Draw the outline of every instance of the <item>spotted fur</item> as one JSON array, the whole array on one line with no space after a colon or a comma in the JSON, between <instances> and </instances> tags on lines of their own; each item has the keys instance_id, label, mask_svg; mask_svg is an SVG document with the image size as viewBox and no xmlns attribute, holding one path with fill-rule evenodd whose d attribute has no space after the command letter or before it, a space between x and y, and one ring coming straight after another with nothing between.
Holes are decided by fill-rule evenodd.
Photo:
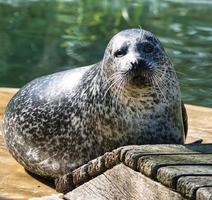
<instances>
[{"instance_id":1,"label":"spotted fur","mask_svg":"<svg viewBox=\"0 0 212 200\"><path fill-rule=\"evenodd\" d=\"M85 163L105 153L123 145L140 144L179 143L183 143L185 138L182 119L180 91L175 73L169 60L160 43L152 33L138 29L129 29L121 32L114 36L107 46L103 60L99 63L89 66L77 69L65 71L42 77L34 80L25 86L12 98L5 111L3 127L3 134L5 143L13 157L28 170L39 175L49 177L57 177L70 172ZM133 83L134 71L112 85L109 78L115 73L129 70L137 53L143 51L138 49L146 40L155 47L154 53L147 55L143 53L139 54L150 66L151 70L161 76L157 76L157 84L147 76L147 80L141 84L137 79ZM128 54L118 59L114 57L114 51L118 49L120 44L127 41Z\"/></svg>"}]
</instances>

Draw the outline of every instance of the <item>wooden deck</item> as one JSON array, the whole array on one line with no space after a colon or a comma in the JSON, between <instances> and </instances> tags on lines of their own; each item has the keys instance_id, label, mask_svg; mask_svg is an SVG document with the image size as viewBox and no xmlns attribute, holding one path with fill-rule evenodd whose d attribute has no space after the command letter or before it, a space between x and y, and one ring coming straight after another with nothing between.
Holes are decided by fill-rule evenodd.
<instances>
[{"instance_id":1,"label":"wooden deck","mask_svg":"<svg viewBox=\"0 0 212 200\"><path fill-rule=\"evenodd\" d=\"M178 146L184 150L181 152L172 152L173 155L166 155L160 152L161 147L157 151L158 155L153 154L152 149L149 154L137 160L148 165L138 165L141 167L134 169L135 165L131 166L124 160L113 168L107 171L103 174L80 186L65 196L68 199L83 199L83 195L90 195L90 199L103 199L101 195L105 191L112 196L112 190L118 194L121 199L141 199L141 197L134 195L143 188L143 199L166 199L164 195L170 195L176 199L186 199L191 198L201 200L209 199L212 192L212 162L211 145L201 145L201 150L191 149L195 152L187 152L190 147L185 151L185 147ZM34 197L41 197L56 194L55 190L47 185L42 183L25 172L23 168L11 157L4 146L0 131L0 199L28 199ZM212 109L202 107L187 105L187 109L189 118L189 131L187 141L189 143L197 139L203 139L203 143L212 143ZM18 89L0 88L0 127L2 120L2 114L5 107L9 100ZM134 158L132 152L136 154L141 151L145 151L143 146L128 152L125 157ZM155 185L154 190L159 194L164 191L159 198L155 194L150 192L151 188L145 185ZM173 163L180 159L180 163ZM153 194L153 198L150 198L149 194ZM165 153L171 154L167 149ZM91 192L96 187L96 192ZM116 199L110 198L106 196L105 199ZM170 146L170 150L176 149ZM164 164L163 161L170 161ZM102 188L104 185L109 187ZM140 170L145 176L139 172ZM129 187L132 190L128 191ZM121 184L120 179L123 183Z\"/></svg>"},{"instance_id":2,"label":"wooden deck","mask_svg":"<svg viewBox=\"0 0 212 200\"><path fill-rule=\"evenodd\" d=\"M181 200L186 199L207 200L212 199L212 144L197 144L195 145L153 145L127 146L115 151L114 152L117 159L115 166L104 173L90 180L83 184L84 177L89 177L89 171L84 170L83 176L74 181L77 186L77 182L82 185L65 195L64 198L68 200L95 200L113 200L117 199L130 200ZM88 166L85 165L81 168L88 169ZM74 172L72 176L76 176Z\"/></svg>"}]
</instances>

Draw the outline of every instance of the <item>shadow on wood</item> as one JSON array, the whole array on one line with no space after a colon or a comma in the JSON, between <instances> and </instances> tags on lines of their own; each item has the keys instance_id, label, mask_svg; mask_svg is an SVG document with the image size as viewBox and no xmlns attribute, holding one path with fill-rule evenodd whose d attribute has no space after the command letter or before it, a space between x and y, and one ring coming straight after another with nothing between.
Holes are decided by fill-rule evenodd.
<instances>
[{"instance_id":1,"label":"shadow on wood","mask_svg":"<svg viewBox=\"0 0 212 200\"><path fill-rule=\"evenodd\" d=\"M36 179L40 182L52 188L53 189L55 189L55 184L53 179L51 180L40 176L29 171L25 169L26 173L28 173L31 177Z\"/></svg>"}]
</instances>

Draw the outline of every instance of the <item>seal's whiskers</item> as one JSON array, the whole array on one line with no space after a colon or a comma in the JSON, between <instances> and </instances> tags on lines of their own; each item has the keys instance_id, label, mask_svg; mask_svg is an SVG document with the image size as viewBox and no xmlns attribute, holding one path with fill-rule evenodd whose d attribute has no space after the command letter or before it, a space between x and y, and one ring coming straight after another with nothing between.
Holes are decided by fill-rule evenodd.
<instances>
[{"instance_id":1,"label":"seal's whiskers","mask_svg":"<svg viewBox=\"0 0 212 200\"><path fill-rule=\"evenodd\" d=\"M117 88L117 93L115 107L116 105L116 109L118 107L118 103L119 99L122 99L123 92L125 84L125 79L123 76L122 79L121 79Z\"/></svg>"},{"instance_id":2,"label":"seal's whiskers","mask_svg":"<svg viewBox=\"0 0 212 200\"><path fill-rule=\"evenodd\" d=\"M120 73L115 73L111 75L106 81L105 86L107 87L108 85L108 87L105 92L103 96L104 99L105 97L111 88L117 84L121 79Z\"/></svg>"},{"instance_id":3,"label":"seal's whiskers","mask_svg":"<svg viewBox=\"0 0 212 200\"><path fill-rule=\"evenodd\" d=\"M159 80L157 79L159 78L154 75L152 75L153 79L153 81L155 84L153 84L154 87L155 85L156 84L156 86L159 90L161 94L162 95L164 100L165 100L166 103L167 101L166 97L161 89L161 88L157 80Z\"/></svg>"}]
</instances>

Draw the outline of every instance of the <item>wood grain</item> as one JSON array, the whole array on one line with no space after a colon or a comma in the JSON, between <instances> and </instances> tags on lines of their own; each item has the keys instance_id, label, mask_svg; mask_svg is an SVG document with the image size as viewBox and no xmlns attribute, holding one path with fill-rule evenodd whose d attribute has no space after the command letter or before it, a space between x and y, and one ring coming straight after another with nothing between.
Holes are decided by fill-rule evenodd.
<instances>
[{"instance_id":1,"label":"wood grain","mask_svg":"<svg viewBox=\"0 0 212 200\"><path fill-rule=\"evenodd\" d=\"M120 200L163 200L167 199L180 200L185 199L179 194L170 190L164 186L149 179L143 175L138 172L136 172L122 164L119 164L110 170L86 183L69 193L64 196L66 200Z\"/></svg>"},{"instance_id":2,"label":"wood grain","mask_svg":"<svg viewBox=\"0 0 212 200\"><path fill-rule=\"evenodd\" d=\"M141 156L160 155L171 155L176 154L181 155L186 154L184 155L193 154L199 154L212 153L212 147L210 144L198 145L190 145L186 144L188 145L151 145L133 146L133 145L126 148L126 147L121 150L121 153L120 158L123 163L137 171L138 160Z\"/></svg>"},{"instance_id":3,"label":"wood grain","mask_svg":"<svg viewBox=\"0 0 212 200\"><path fill-rule=\"evenodd\" d=\"M203 187L212 187L212 176L187 176L185 177L181 177L177 182L177 186L176 190L180 193L184 195L187 198L192 199L196 199L196 192L198 188Z\"/></svg>"},{"instance_id":4,"label":"wood grain","mask_svg":"<svg viewBox=\"0 0 212 200\"><path fill-rule=\"evenodd\" d=\"M118 199L167 199L196 199L196 191L202 187L212 187L212 144L196 144L194 145L151 145L129 146L123 147L118 151L120 154L118 159L126 165L120 164L116 165L116 166L77 188L65 195L66 200L77 199L109 199L113 200ZM205 199L210 200L210 190L203 190L198 193L199 197L202 195ZM175 196L177 191L181 196ZM161 193L166 195L161 197ZM171 193L167 193L168 189ZM172 191L176 189L176 193ZM127 168L126 166L130 167L131 169ZM136 188L140 188L137 191Z\"/></svg>"},{"instance_id":5,"label":"wood grain","mask_svg":"<svg viewBox=\"0 0 212 200\"><path fill-rule=\"evenodd\" d=\"M180 177L184 177L193 175L198 176L202 175L209 176L209 175L212 176L212 164L211 166L199 165L180 165L181 166L177 165L173 166L161 167L162 168L158 169L157 176L157 180L166 186L170 187L171 188L176 189L177 181Z\"/></svg>"},{"instance_id":6,"label":"wood grain","mask_svg":"<svg viewBox=\"0 0 212 200\"><path fill-rule=\"evenodd\" d=\"M203 139L203 142L206 143L212 143L212 109L210 108L200 106L186 105L186 109L188 114L188 123L189 127L188 128L188 137L186 141L188 143L198 139Z\"/></svg>"},{"instance_id":7,"label":"wood grain","mask_svg":"<svg viewBox=\"0 0 212 200\"><path fill-rule=\"evenodd\" d=\"M157 174L157 171L160 167L174 165L211 165L212 167L212 154L207 154L203 155L164 155L156 156L158 155L152 156L146 156L139 158L138 163L138 165L139 171L148 176L154 178L156 178Z\"/></svg>"},{"instance_id":8,"label":"wood grain","mask_svg":"<svg viewBox=\"0 0 212 200\"><path fill-rule=\"evenodd\" d=\"M202 187L198 189L197 188L196 195L196 200L212 200L212 187Z\"/></svg>"}]
</instances>

